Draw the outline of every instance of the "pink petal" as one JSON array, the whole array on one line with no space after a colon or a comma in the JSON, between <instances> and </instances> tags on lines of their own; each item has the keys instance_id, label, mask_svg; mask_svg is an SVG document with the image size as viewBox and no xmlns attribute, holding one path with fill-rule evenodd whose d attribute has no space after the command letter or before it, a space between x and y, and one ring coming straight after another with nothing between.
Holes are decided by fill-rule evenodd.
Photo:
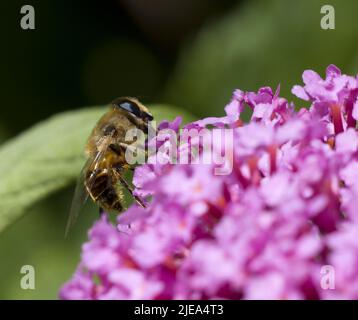
<instances>
[{"instance_id":1,"label":"pink petal","mask_svg":"<svg viewBox=\"0 0 358 320\"><path fill-rule=\"evenodd\" d=\"M309 100L309 96L307 94L305 90L302 86L296 85L292 88L291 93L303 100L307 101Z\"/></svg>"}]
</instances>

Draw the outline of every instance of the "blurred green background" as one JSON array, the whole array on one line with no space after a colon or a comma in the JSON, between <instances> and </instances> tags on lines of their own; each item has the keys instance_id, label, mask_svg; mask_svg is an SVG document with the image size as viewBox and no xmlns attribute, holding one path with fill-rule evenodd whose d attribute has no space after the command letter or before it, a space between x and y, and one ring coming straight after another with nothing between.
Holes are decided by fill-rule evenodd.
<instances>
[{"instance_id":1,"label":"blurred green background","mask_svg":"<svg viewBox=\"0 0 358 320\"><path fill-rule=\"evenodd\" d=\"M255 90L264 85L276 86L281 83L281 94L296 102L290 91L293 85L301 82L301 74L306 68L314 69L322 74L328 64L334 63L347 73L358 73L358 30L357 26L358 0L335 1L289 0L236 1L178 0L93 0L81 1L47 0L31 1L7 0L0 3L1 20L0 81L1 94L0 143L7 141L37 122L61 111L76 109L86 106L107 103L117 96L126 95L136 96L146 103L166 103L183 108L198 117L223 115L223 108L230 98L233 89ZM72 185L36 204L17 222L0 234L0 299L56 299L59 287L71 276L79 260L80 248L87 236L86 232L97 217L97 208L91 203L68 239L64 239L64 229L74 186ZM36 290L22 290L20 286L20 267L27 264L34 265L36 272ZM36 29L25 31L20 28L20 8L27 3L33 5L36 13ZM321 30L320 23L322 16L320 9L325 3L335 7L335 30Z\"/></svg>"}]
</instances>

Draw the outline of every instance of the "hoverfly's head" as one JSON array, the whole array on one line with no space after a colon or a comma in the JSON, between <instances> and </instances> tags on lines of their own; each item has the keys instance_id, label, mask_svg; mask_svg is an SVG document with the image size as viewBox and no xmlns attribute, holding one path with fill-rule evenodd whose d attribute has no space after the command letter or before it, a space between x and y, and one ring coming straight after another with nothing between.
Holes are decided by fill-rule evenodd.
<instances>
[{"instance_id":1,"label":"hoverfly's head","mask_svg":"<svg viewBox=\"0 0 358 320\"><path fill-rule=\"evenodd\" d=\"M147 134L149 130L153 131L154 129L151 123L154 118L147 108L136 99L129 97L123 97L115 99L112 103L112 106L116 109L120 110L125 112L127 116L138 128L142 130Z\"/></svg>"},{"instance_id":2,"label":"hoverfly's head","mask_svg":"<svg viewBox=\"0 0 358 320\"><path fill-rule=\"evenodd\" d=\"M124 97L122 98L118 98L113 101L112 104L114 107L128 112L137 118L146 122L152 121L154 119L152 115L150 114L149 110L136 99L134 98Z\"/></svg>"}]
</instances>

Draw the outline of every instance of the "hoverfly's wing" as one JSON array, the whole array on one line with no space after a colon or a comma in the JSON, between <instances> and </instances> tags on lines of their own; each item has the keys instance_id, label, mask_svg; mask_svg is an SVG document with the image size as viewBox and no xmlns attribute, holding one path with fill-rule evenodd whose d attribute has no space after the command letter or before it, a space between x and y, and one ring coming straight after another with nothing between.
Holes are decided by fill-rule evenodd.
<instances>
[{"instance_id":1,"label":"hoverfly's wing","mask_svg":"<svg viewBox=\"0 0 358 320\"><path fill-rule=\"evenodd\" d=\"M86 174L89 168L92 170L97 168L98 163L100 163L104 156L110 143L110 139L106 139L103 143L101 151L97 152L95 156L91 158L89 158L83 167L77 181L75 190L71 205L70 211L65 231L65 237L67 237L68 233L71 228L75 223L79 215L82 208L86 202L89 196L88 192L85 185ZM87 179L86 183L88 188L91 189L95 181L95 174Z\"/></svg>"},{"instance_id":2,"label":"hoverfly's wing","mask_svg":"<svg viewBox=\"0 0 358 320\"><path fill-rule=\"evenodd\" d=\"M67 222L65 233L65 237L67 237L69 231L76 221L82 208L87 200L89 196L85 186L85 176L86 172L92 161L88 160L85 165L84 165L78 178L76 184L76 186L74 194L72 201L68 219Z\"/></svg>"}]
</instances>

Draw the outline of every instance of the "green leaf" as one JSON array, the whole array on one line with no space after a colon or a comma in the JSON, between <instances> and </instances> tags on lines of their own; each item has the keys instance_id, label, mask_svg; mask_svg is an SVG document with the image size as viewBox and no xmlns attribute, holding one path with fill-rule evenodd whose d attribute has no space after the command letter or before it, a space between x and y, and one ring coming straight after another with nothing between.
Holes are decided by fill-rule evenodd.
<instances>
[{"instance_id":1,"label":"green leaf","mask_svg":"<svg viewBox=\"0 0 358 320\"><path fill-rule=\"evenodd\" d=\"M107 109L103 107L91 107L56 115L34 126L1 146L0 151L0 172L2 173L0 181L0 232L24 214L30 206L57 190L69 184L77 177L84 162L83 150L87 138L96 122ZM192 116L174 107L162 105L152 105L150 110L157 121L174 119L178 115L183 116L184 122L193 120Z\"/></svg>"}]
</instances>

